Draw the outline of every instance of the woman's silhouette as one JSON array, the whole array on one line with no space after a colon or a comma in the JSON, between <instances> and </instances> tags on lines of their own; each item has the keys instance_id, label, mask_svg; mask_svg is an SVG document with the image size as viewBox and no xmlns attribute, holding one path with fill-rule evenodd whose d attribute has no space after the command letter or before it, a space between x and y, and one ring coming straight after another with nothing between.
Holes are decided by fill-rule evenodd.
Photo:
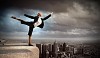
<instances>
[{"instance_id":1,"label":"woman's silhouette","mask_svg":"<svg viewBox=\"0 0 100 58\"><path fill-rule=\"evenodd\" d=\"M38 13L37 16L32 16L25 14L23 15L29 18L33 19L35 20L31 22L27 22L21 19L17 18L14 16L10 17L17 20L21 22L21 24L25 24L25 25L29 26L29 31L28 32L29 38L28 45L31 46L32 46L32 44L31 40L33 28L38 27L43 28L44 24L44 21L49 18L52 14L51 12L48 16L47 16L43 18L40 17L42 16L41 13Z\"/></svg>"}]
</instances>

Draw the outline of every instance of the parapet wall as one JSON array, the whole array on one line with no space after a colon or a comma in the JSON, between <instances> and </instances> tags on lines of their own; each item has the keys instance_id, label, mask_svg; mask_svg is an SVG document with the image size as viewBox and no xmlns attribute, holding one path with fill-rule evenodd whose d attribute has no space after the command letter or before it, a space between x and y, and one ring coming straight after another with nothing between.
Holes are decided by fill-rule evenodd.
<instances>
[{"instance_id":1,"label":"parapet wall","mask_svg":"<svg viewBox=\"0 0 100 58\"><path fill-rule=\"evenodd\" d=\"M0 46L0 58L39 58L39 49L35 46Z\"/></svg>"}]
</instances>

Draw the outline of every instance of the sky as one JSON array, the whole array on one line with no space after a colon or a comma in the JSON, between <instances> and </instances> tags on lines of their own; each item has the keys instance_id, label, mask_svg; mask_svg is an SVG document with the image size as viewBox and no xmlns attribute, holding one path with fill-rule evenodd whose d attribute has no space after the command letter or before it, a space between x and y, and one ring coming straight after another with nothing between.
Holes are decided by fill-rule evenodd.
<instances>
[{"instance_id":1,"label":"sky","mask_svg":"<svg viewBox=\"0 0 100 58\"><path fill-rule=\"evenodd\" d=\"M89 37L90 39L94 39L99 40L100 30L100 14L100 10L99 6L100 2L97 0L23 0L0 0L0 38L13 38L13 39L27 38L28 28L28 26L20 24L21 23L17 21L10 18L11 16L15 16L22 19L26 21L35 21L32 19L28 18L24 16L24 14L28 14L34 16L36 16L37 13L40 12L42 13L42 17L44 17L53 12L53 14L49 19L45 21L45 24L43 29L37 28L39 27L34 28L33 35L34 38L65 38L79 38L81 37L83 39L82 37Z\"/></svg>"}]
</instances>

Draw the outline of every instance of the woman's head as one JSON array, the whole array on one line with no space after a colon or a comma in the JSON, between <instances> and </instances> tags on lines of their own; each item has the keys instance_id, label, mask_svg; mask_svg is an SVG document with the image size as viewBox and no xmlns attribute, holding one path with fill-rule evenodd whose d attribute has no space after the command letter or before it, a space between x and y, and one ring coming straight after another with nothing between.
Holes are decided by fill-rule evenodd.
<instances>
[{"instance_id":1,"label":"woman's head","mask_svg":"<svg viewBox=\"0 0 100 58\"><path fill-rule=\"evenodd\" d=\"M36 15L41 17L42 15L43 14L39 13Z\"/></svg>"}]
</instances>

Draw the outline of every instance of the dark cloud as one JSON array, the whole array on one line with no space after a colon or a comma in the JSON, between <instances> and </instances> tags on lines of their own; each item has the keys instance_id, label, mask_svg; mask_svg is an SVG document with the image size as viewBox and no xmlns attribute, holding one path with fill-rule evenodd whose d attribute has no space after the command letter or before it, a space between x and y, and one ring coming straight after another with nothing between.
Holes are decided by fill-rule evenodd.
<instances>
[{"instance_id":1,"label":"dark cloud","mask_svg":"<svg viewBox=\"0 0 100 58\"><path fill-rule=\"evenodd\" d=\"M68 7L72 8L73 6L73 2L75 2L79 3L85 7L86 10L87 8L90 12L90 10L93 11L91 10L94 5L95 7L95 8L99 9L99 1L97 0L23 0L25 1L21 0L1 0L1 7L3 8L7 7L6 8L14 7L15 8L22 8L35 9L45 10L49 11L58 12L64 12L65 11L66 13L67 9L64 8L70 8Z\"/></svg>"},{"instance_id":2,"label":"dark cloud","mask_svg":"<svg viewBox=\"0 0 100 58\"><path fill-rule=\"evenodd\" d=\"M73 4L69 3L71 1L67 2L66 0L60 1L62 0L56 0L58 1L54 0L55 1L51 0L23 0L25 1L17 0L4 0L1 2L2 8L8 7L7 8L15 7L13 8L19 8L32 9L46 10L49 11L60 12L65 11L65 7L67 7L66 3L67 4L70 4L70 6Z\"/></svg>"}]
</instances>

